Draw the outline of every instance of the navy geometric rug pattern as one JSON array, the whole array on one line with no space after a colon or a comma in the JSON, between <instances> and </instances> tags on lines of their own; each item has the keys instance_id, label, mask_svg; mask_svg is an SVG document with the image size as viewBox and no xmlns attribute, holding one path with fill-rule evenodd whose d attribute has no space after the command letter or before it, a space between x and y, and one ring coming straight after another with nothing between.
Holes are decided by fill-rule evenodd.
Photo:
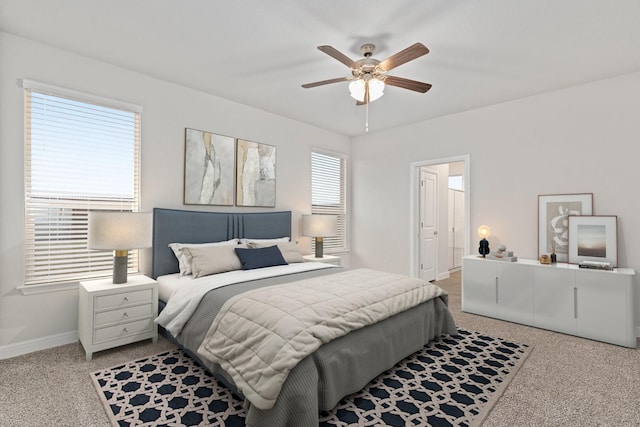
<instances>
[{"instance_id":1,"label":"navy geometric rug pattern","mask_svg":"<svg viewBox=\"0 0 640 427\"><path fill-rule=\"evenodd\" d=\"M362 426L476 426L480 424L524 361L530 350L527 345L515 343L459 328L458 335L447 335L433 341L376 378L362 390L346 397L332 410L319 413L320 427L357 425ZM92 373L92 379L113 426L244 426L245 413L242 402L181 350L177 349Z\"/></svg>"}]
</instances>

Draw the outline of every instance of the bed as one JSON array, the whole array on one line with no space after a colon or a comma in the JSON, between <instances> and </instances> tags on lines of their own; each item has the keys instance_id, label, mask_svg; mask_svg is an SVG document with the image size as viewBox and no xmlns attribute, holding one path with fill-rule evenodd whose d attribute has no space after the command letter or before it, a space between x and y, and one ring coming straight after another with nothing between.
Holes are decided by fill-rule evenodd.
<instances>
[{"instance_id":1,"label":"bed","mask_svg":"<svg viewBox=\"0 0 640 427\"><path fill-rule=\"evenodd\" d=\"M447 306L447 294L441 294L373 324L356 329L321 345L313 352L299 361L288 373L274 404L267 409L259 409L261 405L245 396L238 388L230 372L197 350L208 342L207 332L216 319L216 314L227 307L226 301L239 299L238 295L265 292L269 293L278 288L289 289L302 283L323 282L346 278L353 273L330 264L314 263L295 263L252 270L245 280L244 272L232 272L198 278L176 277L181 268L169 243L189 243L227 242L236 239L274 239L291 237L291 212L221 213L188 211L155 208L154 219L152 275L162 283L167 278L185 294L185 287L200 285L207 281L232 280L228 285L214 285L211 290L202 291L195 304L187 300L177 292L161 292L161 316L174 310L176 318L183 314L183 307L190 303L193 307L177 328L171 323L159 330L213 374L236 394L245 400L246 426L289 426L294 427L318 426L318 411L332 409L342 397L359 390L374 378L440 335L455 333L456 327ZM185 305L175 305L180 298ZM367 270L358 274L372 274ZM230 279L225 276L243 276Z\"/></svg>"}]
</instances>

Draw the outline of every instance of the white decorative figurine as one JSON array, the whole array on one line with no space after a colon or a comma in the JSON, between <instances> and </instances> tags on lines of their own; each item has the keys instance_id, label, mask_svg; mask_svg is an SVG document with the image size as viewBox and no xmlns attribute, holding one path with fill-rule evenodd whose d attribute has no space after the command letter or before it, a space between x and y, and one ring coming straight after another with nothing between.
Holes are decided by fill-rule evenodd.
<instances>
[{"instance_id":1,"label":"white decorative figurine","mask_svg":"<svg viewBox=\"0 0 640 427\"><path fill-rule=\"evenodd\" d=\"M500 244L496 252L491 252L487 257L488 259L504 261L513 262L517 261L517 257L514 256L512 251L507 251L506 245Z\"/></svg>"}]
</instances>

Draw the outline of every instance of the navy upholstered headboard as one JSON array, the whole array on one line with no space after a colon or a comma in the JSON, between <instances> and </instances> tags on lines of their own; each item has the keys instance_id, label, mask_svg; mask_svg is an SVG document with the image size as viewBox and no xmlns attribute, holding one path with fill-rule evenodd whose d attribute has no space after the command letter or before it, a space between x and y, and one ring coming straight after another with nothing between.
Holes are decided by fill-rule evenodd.
<instances>
[{"instance_id":1,"label":"navy upholstered headboard","mask_svg":"<svg viewBox=\"0 0 640 427\"><path fill-rule=\"evenodd\" d=\"M291 237L291 211L274 212L228 213L176 210L172 209L153 208L153 244L152 277L156 278L161 275L174 273L179 271L177 260L168 245L170 243L204 243L228 240L234 238L268 238Z\"/></svg>"}]
</instances>

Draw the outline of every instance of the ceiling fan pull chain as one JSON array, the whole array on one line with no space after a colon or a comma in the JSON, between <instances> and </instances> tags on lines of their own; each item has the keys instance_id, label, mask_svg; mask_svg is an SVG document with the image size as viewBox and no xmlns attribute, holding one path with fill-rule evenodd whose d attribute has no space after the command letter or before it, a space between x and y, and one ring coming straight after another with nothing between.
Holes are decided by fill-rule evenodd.
<instances>
[{"instance_id":1,"label":"ceiling fan pull chain","mask_svg":"<svg viewBox=\"0 0 640 427\"><path fill-rule=\"evenodd\" d=\"M366 112L365 129L365 133L368 133L369 127L369 103L367 101L365 108L366 108Z\"/></svg>"}]
</instances>

